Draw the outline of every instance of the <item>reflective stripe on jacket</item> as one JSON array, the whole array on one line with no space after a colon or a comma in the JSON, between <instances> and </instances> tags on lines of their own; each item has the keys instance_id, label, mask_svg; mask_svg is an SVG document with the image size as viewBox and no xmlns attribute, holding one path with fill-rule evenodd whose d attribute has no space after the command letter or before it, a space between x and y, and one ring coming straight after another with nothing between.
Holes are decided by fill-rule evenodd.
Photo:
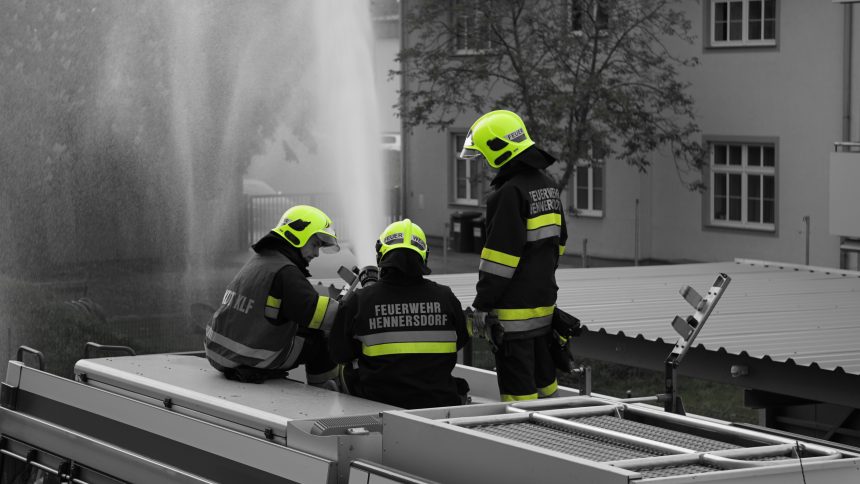
<instances>
[{"instance_id":1,"label":"reflective stripe on jacket","mask_svg":"<svg viewBox=\"0 0 860 484\"><path fill-rule=\"evenodd\" d=\"M377 356L397 354L426 354L457 353L457 332L452 330L426 331L395 331L363 335L356 335L355 338L362 343L362 353L367 356Z\"/></svg>"}]
</instances>

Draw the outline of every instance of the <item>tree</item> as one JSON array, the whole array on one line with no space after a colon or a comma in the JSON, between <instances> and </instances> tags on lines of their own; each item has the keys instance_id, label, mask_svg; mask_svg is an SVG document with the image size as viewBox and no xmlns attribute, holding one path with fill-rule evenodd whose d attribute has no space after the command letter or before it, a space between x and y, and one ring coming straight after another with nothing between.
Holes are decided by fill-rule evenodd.
<instances>
[{"instance_id":1,"label":"tree","mask_svg":"<svg viewBox=\"0 0 860 484\"><path fill-rule=\"evenodd\" d=\"M442 129L451 125L459 114L506 108L521 114L533 139L560 158L563 168L558 180L563 190L578 165L614 158L646 171L656 150L668 147L681 180L692 190L704 189L700 171L704 159L702 146L694 139L699 131L694 119L693 100L686 91L689 84L679 79L679 68L697 65L698 59L675 56L669 43L680 41L692 43L691 25L682 12L673 8L680 0L430 0L406 5L403 22L408 38L398 56L401 68L393 73L403 75L409 81L400 93L399 109L407 129L420 125Z\"/></svg>"}]
</instances>

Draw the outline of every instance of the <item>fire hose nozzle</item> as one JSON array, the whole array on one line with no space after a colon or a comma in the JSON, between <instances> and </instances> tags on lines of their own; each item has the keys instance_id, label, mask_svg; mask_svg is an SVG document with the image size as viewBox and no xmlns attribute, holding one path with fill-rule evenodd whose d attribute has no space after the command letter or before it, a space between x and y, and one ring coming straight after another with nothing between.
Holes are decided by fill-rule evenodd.
<instances>
[{"instance_id":1,"label":"fire hose nozzle","mask_svg":"<svg viewBox=\"0 0 860 484\"><path fill-rule=\"evenodd\" d=\"M379 269L377 266L369 265L361 269L358 274L358 277L362 287L366 287L375 283L379 280Z\"/></svg>"}]
</instances>

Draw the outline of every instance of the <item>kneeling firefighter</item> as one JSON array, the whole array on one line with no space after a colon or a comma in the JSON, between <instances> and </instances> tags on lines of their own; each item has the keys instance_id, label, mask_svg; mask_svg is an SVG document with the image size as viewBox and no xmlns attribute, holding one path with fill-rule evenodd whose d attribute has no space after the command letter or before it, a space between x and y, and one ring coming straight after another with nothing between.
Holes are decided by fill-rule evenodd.
<instances>
[{"instance_id":1,"label":"kneeling firefighter","mask_svg":"<svg viewBox=\"0 0 860 484\"><path fill-rule=\"evenodd\" d=\"M406 219L391 224L382 232L376 244L377 260L379 267L379 281L358 290L344 302L336 317L330 338L330 351L334 361L345 364L341 386L351 394L408 409L462 404L468 389L465 380L455 379L451 374L457 360L457 351L467 343L469 337L461 304L450 288L424 278L430 271L426 264L428 248L424 231L417 225Z\"/></svg>"},{"instance_id":2,"label":"kneeling firefighter","mask_svg":"<svg viewBox=\"0 0 860 484\"><path fill-rule=\"evenodd\" d=\"M337 366L329 357L325 336L331 328L338 306L335 300L319 294L307 279L309 262L322 252L337 252L339 247L331 219L318 208L299 204L284 212L277 226L252 246L254 253L228 286L220 305L206 329L205 350L209 362L229 379L258 383L270 378L283 378L289 370L304 363L309 384L337 391Z\"/></svg>"}]
</instances>

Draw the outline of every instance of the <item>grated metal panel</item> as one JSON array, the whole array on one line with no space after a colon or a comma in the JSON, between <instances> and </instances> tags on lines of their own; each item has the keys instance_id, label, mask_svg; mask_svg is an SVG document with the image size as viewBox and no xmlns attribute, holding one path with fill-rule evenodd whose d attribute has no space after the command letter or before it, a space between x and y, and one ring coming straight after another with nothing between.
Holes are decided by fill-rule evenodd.
<instances>
[{"instance_id":1,"label":"grated metal panel","mask_svg":"<svg viewBox=\"0 0 860 484\"><path fill-rule=\"evenodd\" d=\"M576 419L571 419L577 422L593 426L682 447L701 452L705 452L739 448L739 446L728 443L655 426L612 416L595 416Z\"/></svg>"},{"instance_id":2,"label":"grated metal panel","mask_svg":"<svg viewBox=\"0 0 860 484\"><path fill-rule=\"evenodd\" d=\"M757 457L753 458L740 458L740 460L757 461L771 461L792 460L796 460L795 456L794 458L787 455L780 455L776 456Z\"/></svg>"},{"instance_id":3,"label":"grated metal panel","mask_svg":"<svg viewBox=\"0 0 860 484\"><path fill-rule=\"evenodd\" d=\"M636 471L641 473L645 479L650 478L665 477L692 474L701 474L722 470L711 466L694 464L694 465L673 466L661 467L640 470Z\"/></svg>"},{"instance_id":4,"label":"grated metal panel","mask_svg":"<svg viewBox=\"0 0 860 484\"><path fill-rule=\"evenodd\" d=\"M602 461L619 460L664 455L651 450L608 439L603 439L533 422L520 423L486 425L470 427L474 430L564 453L595 461Z\"/></svg>"}]
</instances>

